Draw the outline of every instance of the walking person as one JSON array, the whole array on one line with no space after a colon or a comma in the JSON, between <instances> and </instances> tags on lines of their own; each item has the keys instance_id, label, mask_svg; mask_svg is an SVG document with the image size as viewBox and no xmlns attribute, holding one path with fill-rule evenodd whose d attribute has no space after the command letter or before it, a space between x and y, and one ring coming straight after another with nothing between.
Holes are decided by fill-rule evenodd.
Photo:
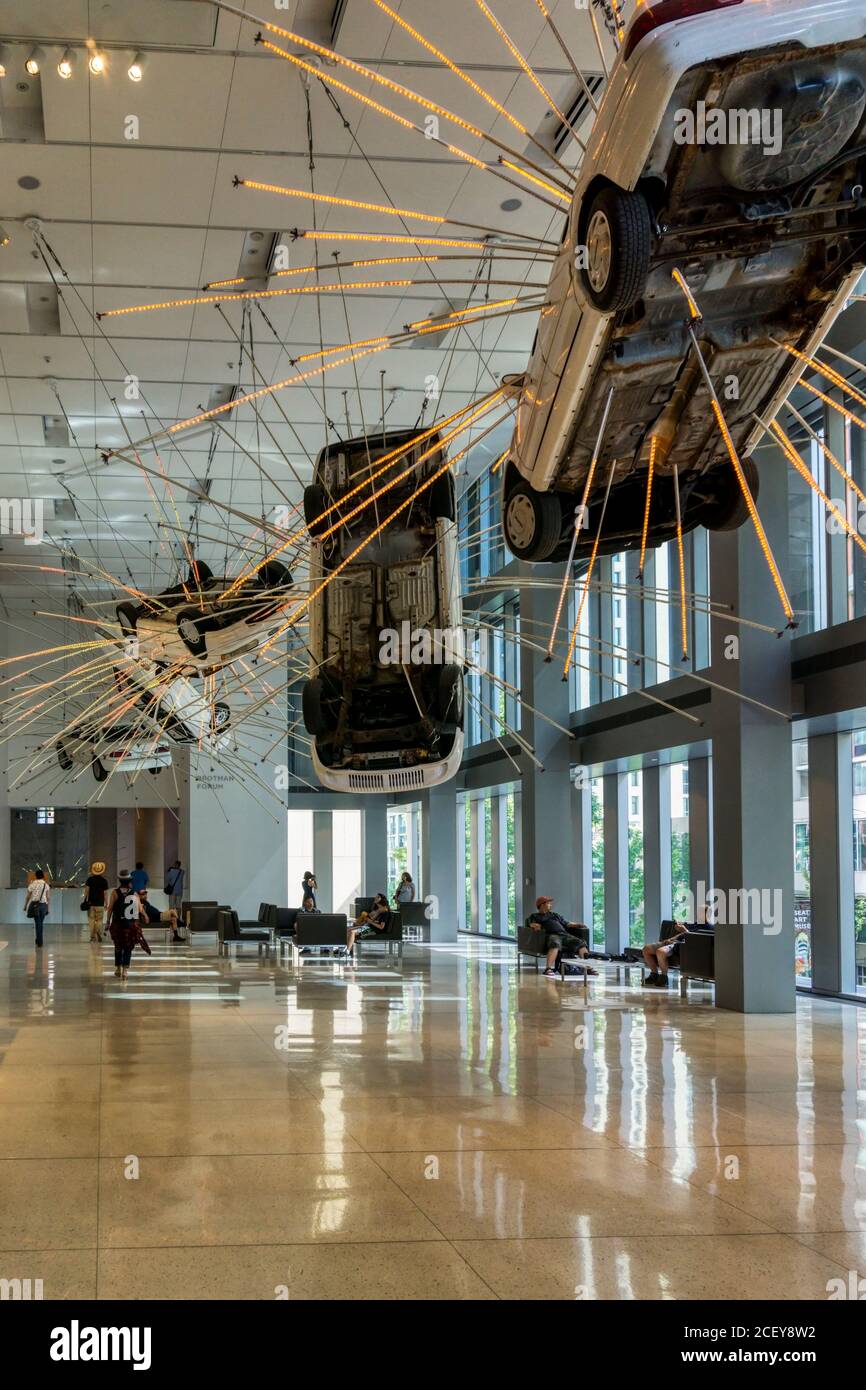
<instances>
[{"instance_id":1,"label":"walking person","mask_svg":"<svg viewBox=\"0 0 866 1390\"><path fill-rule=\"evenodd\" d=\"M149 956L151 952L140 925L141 902L137 892L133 890L130 873L124 872L119 875L118 885L113 891L109 905L109 931L115 946L115 977L127 979L133 949L139 944Z\"/></svg>"},{"instance_id":2,"label":"walking person","mask_svg":"<svg viewBox=\"0 0 866 1390\"><path fill-rule=\"evenodd\" d=\"M105 874L106 864L101 861L95 861L91 866L91 872L86 881L82 908L87 911L90 943L101 942L104 928L106 908L108 902L109 884Z\"/></svg>"},{"instance_id":3,"label":"walking person","mask_svg":"<svg viewBox=\"0 0 866 1390\"><path fill-rule=\"evenodd\" d=\"M178 858L167 872L164 890L169 900L169 910L174 911L179 919L181 914L185 880L185 872Z\"/></svg>"},{"instance_id":4,"label":"walking person","mask_svg":"<svg viewBox=\"0 0 866 1390\"><path fill-rule=\"evenodd\" d=\"M24 910L27 917L33 920L35 931L35 944L37 948L43 948L43 924L49 909L50 897L50 888L45 879L43 870L37 867L33 881L28 886L25 898Z\"/></svg>"}]
</instances>

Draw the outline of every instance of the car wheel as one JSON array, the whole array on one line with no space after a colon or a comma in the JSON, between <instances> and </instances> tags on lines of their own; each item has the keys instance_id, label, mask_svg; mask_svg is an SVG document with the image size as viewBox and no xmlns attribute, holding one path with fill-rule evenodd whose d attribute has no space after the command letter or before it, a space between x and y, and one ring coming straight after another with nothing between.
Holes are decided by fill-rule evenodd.
<instances>
[{"instance_id":1,"label":"car wheel","mask_svg":"<svg viewBox=\"0 0 866 1390\"><path fill-rule=\"evenodd\" d=\"M520 482L507 494L504 505L503 522L505 541L515 558L528 561L551 560L559 544L562 530L562 512L559 500L555 494L538 492L525 482Z\"/></svg>"},{"instance_id":2,"label":"car wheel","mask_svg":"<svg viewBox=\"0 0 866 1390\"><path fill-rule=\"evenodd\" d=\"M159 767L152 767L147 769L151 776L158 776L163 769Z\"/></svg>"},{"instance_id":3,"label":"car wheel","mask_svg":"<svg viewBox=\"0 0 866 1390\"><path fill-rule=\"evenodd\" d=\"M104 765L99 758L94 758L91 765L94 777L97 782L104 782L108 777L108 772Z\"/></svg>"},{"instance_id":4,"label":"car wheel","mask_svg":"<svg viewBox=\"0 0 866 1390\"><path fill-rule=\"evenodd\" d=\"M454 482L453 476L449 473L444 473L433 482L430 488L429 506L430 514L434 520L439 519L454 521L456 514L456 504Z\"/></svg>"},{"instance_id":5,"label":"car wheel","mask_svg":"<svg viewBox=\"0 0 866 1390\"><path fill-rule=\"evenodd\" d=\"M136 606L130 603L122 603L116 606L116 616L124 637L132 636L136 633L138 612Z\"/></svg>"},{"instance_id":6,"label":"car wheel","mask_svg":"<svg viewBox=\"0 0 866 1390\"><path fill-rule=\"evenodd\" d=\"M644 291L649 271L652 236L652 227L648 205L641 193L627 192L610 185L602 188L592 200L584 226L584 237L587 264L580 272L583 288L593 305L602 312L610 313L629 308L640 299Z\"/></svg>"},{"instance_id":7,"label":"car wheel","mask_svg":"<svg viewBox=\"0 0 866 1390\"><path fill-rule=\"evenodd\" d=\"M177 633L189 652L196 657L206 656L206 640L199 628L198 621L199 615L194 608L189 607L181 610L177 615L176 619Z\"/></svg>"},{"instance_id":8,"label":"car wheel","mask_svg":"<svg viewBox=\"0 0 866 1390\"><path fill-rule=\"evenodd\" d=\"M333 726L328 708L325 703L326 695L325 682L320 678L311 678L305 684L302 691L302 715L306 730L313 737L321 736L332 730Z\"/></svg>"},{"instance_id":9,"label":"car wheel","mask_svg":"<svg viewBox=\"0 0 866 1390\"><path fill-rule=\"evenodd\" d=\"M327 530L336 518L333 513L326 517L321 516L331 504L323 486L314 482L304 489L303 503L305 521L309 535L316 537Z\"/></svg>"},{"instance_id":10,"label":"car wheel","mask_svg":"<svg viewBox=\"0 0 866 1390\"><path fill-rule=\"evenodd\" d=\"M73 760L68 753L61 739L56 742L56 748L59 764L62 770L67 771L71 770L74 765Z\"/></svg>"},{"instance_id":11,"label":"car wheel","mask_svg":"<svg viewBox=\"0 0 866 1390\"><path fill-rule=\"evenodd\" d=\"M709 530L718 532L733 531L742 526L749 519L749 511L733 467L725 463L719 478L721 486L717 497L701 506L698 515L699 523ZM741 459L741 466L753 500L757 498L759 487L759 477L756 465L751 459Z\"/></svg>"},{"instance_id":12,"label":"car wheel","mask_svg":"<svg viewBox=\"0 0 866 1390\"><path fill-rule=\"evenodd\" d=\"M267 590L286 589L292 585L292 575L290 570L279 561L268 561L257 571L256 580L259 586Z\"/></svg>"},{"instance_id":13,"label":"car wheel","mask_svg":"<svg viewBox=\"0 0 866 1390\"><path fill-rule=\"evenodd\" d=\"M436 694L436 713L441 724L455 730L463 727L464 699L463 674L461 667L455 664L446 664L441 669Z\"/></svg>"},{"instance_id":14,"label":"car wheel","mask_svg":"<svg viewBox=\"0 0 866 1390\"><path fill-rule=\"evenodd\" d=\"M229 725L231 718L231 708L226 702L219 701L214 704L212 714L213 725L216 730L223 730Z\"/></svg>"}]
</instances>

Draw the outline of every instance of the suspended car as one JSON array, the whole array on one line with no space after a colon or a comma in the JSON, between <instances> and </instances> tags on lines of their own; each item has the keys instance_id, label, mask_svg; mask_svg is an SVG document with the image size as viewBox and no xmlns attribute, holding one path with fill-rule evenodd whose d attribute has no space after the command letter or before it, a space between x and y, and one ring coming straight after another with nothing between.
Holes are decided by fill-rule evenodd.
<instances>
[{"instance_id":1,"label":"suspended car","mask_svg":"<svg viewBox=\"0 0 866 1390\"><path fill-rule=\"evenodd\" d=\"M122 698L141 712L148 722L163 732L174 744L198 744L209 752L217 752L231 742L231 707L224 701L211 701L205 698L193 681L185 677L166 679L165 672L154 663L139 659L126 660L114 670L115 683Z\"/></svg>"},{"instance_id":2,"label":"suspended car","mask_svg":"<svg viewBox=\"0 0 866 1390\"><path fill-rule=\"evenodd\" d=\"M58 739L55 746L59 765L65 771L70 771L77 765L91 768L97 782L105 781L113 770L131 773L146 771L156 775L160 770L171 766L172 758L171 743L166 739L143 734L138 730L124 725L104 730L88 730L78 727Z\"/></svg>"},{"instance_id":3,"label":"suspended car","mask_svg":"<svg viewBox=\"0 0 866 1390\"><path fill-rule=\"evenodd\" d=\"M438 433L420 438L415 431L391 431L374 439L356 438L320 453L303 501L310 540L310 675L303 689L303 720L312 740L312 763L323 786L338 791L384 792L443 784L458 771L463 749L463 679L459 643L442 634L460 632L462 622L457 555L454 481L450 471L443 472L389 523L387 518L447 461ZM374 491L405 472L407 476L373 502L366 501ZM383 473L366 484L379 465ZM391 464L381 462L400 450Z\"/></svg>"},{"instance_id":4,"label":"suspended car","mask_svg":"<svg viewBox=\"0 0 866 1390\"><path fill-rule=\"evenodd\" d=\"M281 615L292 585L292 574L283 564L270 560L241 584L226 577L215 577L207 565L197 561L184 582L136 604L124 602L117 605L116 614L122 635L131 654L164 667L170 665L181 675L216 669L251 654L279 630L283 620Z\"/></svg>"},{"instance_id":5,"label":"suspended car","mask_svg":"<svg viewBox=\"0 0 866 1390\"><path fill-rule=\"evenodd\" d=\"M647 540L653 547L676 534L676 476L684 529L734 530L746 520L748 509L688 331L689 309L671 271L680 270L702 316L693 326L753 499L759 478L749 455L762 436L754 415L772 420L804 367L784 345L810 355L852 292L866 262L866 126L866 8L852 0L664 0L639 9L626 32L592 129L524 380L510 453L502 474L502 525L507 546L518 559L553 562L566 556L577 519L579 557L591 549L610 484L598 553L615 553L641 545L651 457L653 470ZM598 455L583 513L579 509L599 438Z\"/></svg>"}]
</instances>

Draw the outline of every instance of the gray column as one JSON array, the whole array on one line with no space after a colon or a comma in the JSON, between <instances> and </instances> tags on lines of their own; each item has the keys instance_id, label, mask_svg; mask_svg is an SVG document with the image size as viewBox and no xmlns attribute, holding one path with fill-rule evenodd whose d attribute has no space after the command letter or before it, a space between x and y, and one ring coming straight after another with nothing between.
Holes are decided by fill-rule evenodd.
<instances>
[{"instance_id":1,"label":"gray column","mask_svg":"<svg viewBox=\"0 0 866 1390\"><path fill-rule=\"evenodd\" d=\"M832 527L825 528L827 567L827 625L834 625L848 620L849 612L848 579L848 538L835 522ZM846 423L844 417L837 411L825 406L825 436L828 447L838 461L844 464L846 460ZM844 516L847 510L845 491L837 473L825 462L825 492L832 498L841 497L841 510ZM830 388L827 394L841 404L845 403L843 392Z\"/></svg>"},{"instance_id":2,"label":"gray column","mask_svg":"<svg viewBox=\"0 0 866 1390\"><path fill-rule=\"evenodd\" d=\"M650 596L644 598L642 605L641 649L644 654L642 669L643 673L642 684L646 686L658 683L659 679L656 657L657 651L656 603L653 591L656 585L656 560L655 551L648 551L645 558L644 571L644 588L650 592ZM629 646L635 645L629 637Z\"/></svg>"},{"instance_id":3,"label":"gray column","mask_svg":"<svg viewBox=\"0 0 866 1390\"><path fill-rule=\"evenodd\" d=\"M855 964L852 741L851 733L829 733L809 738L809 854L812 948L812 983L814 989L833 993L856 993Z\"/></svg>"},{"instance_id":4,"label":"gray column","mask_svg":"<svg viewBox=\"0 0 866 1390\"><path fill-rule=\"evenodd\" d=\"M316 903L321 912L330 912L333 907L333 832L332 811L313 811L313 871L317 882Z\"/></svg>"},{"instance_id":5,"label":"gray column","mask_svg":"<svg viewBox=\"0 0 866 1390\"><path fill-rule=\"evenodd\" d=\"M428 908L430 912L430 941L457 941L458 903L458 888L462 893L464 885L458 885L457 866L457 802L453 783L442 787L432 788L428 791L427 812L427 833L425 839L426 856L424 869L426 890L425 896L431 899Z\"/></svg>"},{"instance_id":6,"label":"gray column","mask_svg":"<svg viewBox=\"0 0 866 1390\"><path fill-rule=\"evenodd\" d=\"M593 914L592 870L592 822L591 789L587 768L580 771L585 775L585 785L583 779L574 785L572 791L572 822L576 856L577 878L574 919L588 926L592 936Z\"/></svg>"},{"instance_id":7,"label":"gray column","mask_svg":"<svg viewBox=\"0 0 866 1390\"><path fill-rule=\"evenodd\" d=\"M690 757L688 761L689 809L689 861L691 890L696 904L697 921L702 921L704 916L702 908L706 901L706 892L713 882L712 867L712 840L711 774L710 761L707 757Z\"/></svg>"},{"instance_id":8,"label":"gray column","mask_svg":"<svg viewBox=\"0 0 866 1390\"><path fill-rule=\"evenodd\" d=\"M627 774L610 773L603 776L604 818L604 888L605 951L618 954L628 944L629 928L629 908Z\"/></svg>"},{"instance_id":9,"label":"gray column","mask_svg":"<svg viewBox=\"0 0 866 1390\"><path fill-rule=\"evenodd\" d=\"M713 691L713 782L714 886L723 893L727 916L738 920L715 927L716 1006L744 1012L787 1013L795 1008L792 822L791 727L787 719L722 692ZM777 639L748 627L729 626L721 620L712 624L713 678L786 713L791 707L789 634ZM750 523L734 532L710 534L710 563L713 596L718 605L781 628L784 624L780 603ZM759 510L782 575L787 574L787 465L776 448L763 448L754 451L760 478ZM761 889L772 914L781 899L780 920L774 923L752 920L765 914L745 907L743 893ZM738 659L725 659L727 636L738 637Z\"/></svg>"},{"instance_id":10,"label":"gray column","mask_svg":"<svg viewBox=\"0 0 866 1390\"><path fill-rule=\"evenodd\" d=\"M369 796L364 799L363 814L363 896L370 896L380 891L387 891L386 879L387 875L387 802L384 796Z\"/></svg>"},{"instance_id":11,"label":"gray column","mask_svg":"<svg viewBox=\"0 0 866 1390\"><path fill-rule=\"evenodd\" d=\"M672 917L671 809L670 766L657 764L644 768L642 778L644 866L644 892L646 941L658 940L659 923Z\"/></svg>"},{"instance_id":12,"label":"gray column","mask_svg":"<svg viewBox=\"0 0 866 1390\"><path fill-rule=\"evenodd\" d=\"M568 736L531 712L529 704L541 710L564 727L568 726L568 682L562 679L562 659L546 663L543 654L526 645L521 648L521 691L527 703L522 706L521 733L533 749L541 769L525 751L519 755L522 775L522 903L518 906L521 922L534 908L536 898L540 893L551 894L565 911L576 899L576 865L571 824L571 784L569 778L572 742ZM555 587L540 589L526 587L521 590L521 611L525 631L536 645L543 645L553 622L558 595ZM561 580L562 566L545 567L545 580ZM532 568L522 565L521 569L529 578Z\"/></svg>"}]
</instances>

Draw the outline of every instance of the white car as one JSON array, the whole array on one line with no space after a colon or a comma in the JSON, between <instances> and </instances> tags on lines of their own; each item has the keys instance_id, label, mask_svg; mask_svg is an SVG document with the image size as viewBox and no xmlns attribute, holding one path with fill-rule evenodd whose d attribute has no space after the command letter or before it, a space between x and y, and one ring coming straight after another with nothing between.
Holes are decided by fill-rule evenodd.
<instances>
[{"instance_id":1,"label":"white car","mask_svg":"<svg viewBox=\"0 0 866 1390\"><path fill-rule=\"evenodd\" d=\"M207 701L191 680L185 677L167 678L164 671L154 663L139 660L126 660L114 670L115 683L124 703L132 702L149 723L175 743L200 745L209 752L217 752L231 742L231 708L225 701Z\"/></svg>"},{"instance_id":2,"label":"white car","mask_svg":"<svg viewBox=\"0 0 866 1390\"><path fill-rule=\"evenodd\" d=\"M194 674L217 669L255 651L284 625L283 611L293 582L290 571L278 561L270 560L238 588L228 577L215 577L206 565L197 561L195 575L190 571L187 581L135 604L126 601L117 605L116 614L127 649L134 655L163 666L172 666L179 674Z\"/></svg>"},{"instance_id":3,"label":"white car","mask_svg":"<svg viewBox=\"0 0 866 1390\"><path fill-rule=\"evenodd\" d=\"M441 635L462 633L453 475L444 471L401 516L382 529L310 602L310 675L303 689L303 719L312 740L312 763L322 785L336 791L385 792L421 788L444 783L458 772L463 750L463 670L459 661L448 659L461 651L459 643ZM318 455L313 483L305 489L304 506L309 533L311 593L428 477L442 467L446 457L438 433L418 442L376 478L366 495L410 468L407 478L352 516L365 496L364 491L342 500L384 456L413 443L415 431L395 432L343 442ZM393 637L410 638L397 648ZM334 502L342 505L323 518Z\"/></svg>"},{"instance_id":4,"label":"white car","mask_svg":"<svg viewBox=\"0 0 866 1390\"><path fill-rule=\"evenodd\" d=\"M58 739L55 746L60 767L67 772L75 766L90 766L97 782L105 781L114 768L128 774L145 771L155 775L172 764L172 750L169 740L158 735L143 736L140 730L125 726L120 726L106 730L90 730L78 727Z\"/></svg>"},{"instance_id":5,"label":"white car","mask_svg":"<svg viewBox=\"0 0 866 1390\"><path fill-rule=\"evenodd\" d=\"M638 9L624 36L590 136L521 393L514 437L502 479L502 524L505 541L516 558L554 561L566 556L611 386L611 407L579 534L578 556L585 556L596 536L611 464L615 464L599 552L617 553L640 545L651 451L655 454L648 543L657 546L676 534L675 466L678 471L683 528L734 529L748 514L687 332L688 308L671 272L679 268L701 311L696 334L753 496L758 472L748 456L762 435L754 416L772 420L804 368L780 343L811 355L852 292L866 264L866 0L663 0Z\"/></svg>"}]
</instances>

